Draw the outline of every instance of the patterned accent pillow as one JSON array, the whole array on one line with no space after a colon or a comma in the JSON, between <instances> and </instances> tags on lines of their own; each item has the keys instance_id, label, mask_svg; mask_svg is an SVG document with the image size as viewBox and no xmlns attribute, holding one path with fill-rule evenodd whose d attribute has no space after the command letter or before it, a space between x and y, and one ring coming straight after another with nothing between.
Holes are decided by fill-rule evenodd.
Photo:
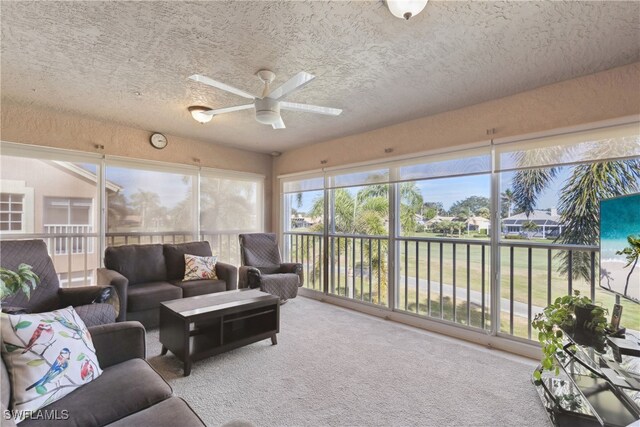
<instances>
[{"instance_id":1,"label":"patterned accent pillow","mask_svg":"<svg viewBox=\"0 0 640 427\"><path fill-rule=\"evenodd\" d=\"M200 256L185 254L185 275L183 281L196 280L202 280L206 279L213 280L217 280L218 278L216 274L215 265L217 261L217 256Z\"/></svg>"},{"instance_id":2,"label":"patterned accent pillow","mask_svg":"<svg viewBox=\"0 0 640 427\"><path fill-rule=\"evenodd\" d=\"M9 315L3 313L1 322L2 342L1 353L9 373L12 392L11 409L22 415L14 422L19 422L25 419L30 411L35 411L54 402L101 375L102 371L99 365L91 336L84 323L72 307L46 313Z\"/></svg>"}]
</instances>

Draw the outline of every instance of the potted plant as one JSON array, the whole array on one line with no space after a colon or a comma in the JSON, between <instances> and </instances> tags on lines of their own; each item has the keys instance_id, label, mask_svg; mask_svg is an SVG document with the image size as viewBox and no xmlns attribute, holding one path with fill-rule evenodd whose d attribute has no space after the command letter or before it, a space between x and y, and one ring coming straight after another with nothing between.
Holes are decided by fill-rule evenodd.
<instances>
[{"instance_id":1,"label":"potted plant","mask_svg":"<svg viewBox=\"0 0 640 427\"><path fill-rule=\"evenodd\" d=\"M590 298L580 295L579 291L575 290L573 295L568 295L558 298L540 313L536 315L531 326L538 331L538 339L541 345L543 354L541 361L541 369L534 371L534 378L539 381L543 370L555 371L556 376L559 372L559 366L555 356L556 352L562 349L564 345L564 333L569 334L575 342L585 345L590 345L598 349L604 347L605 327L607 326L606 309L593 303Z\"/></svg>"},{"instance_id":2,"label":"potted plant","mask_svg":"<svg viewBox=\"0 0 640 427\"><path fill-rule=\"evenodd\" d=\"M22 263L15 272L6 268L0 267L0 304L5 301L5 299L21 291L30 299L31 291L35 290L40 280L36 273L32 272L32 266Z\"/></svg>"}]
</instances>

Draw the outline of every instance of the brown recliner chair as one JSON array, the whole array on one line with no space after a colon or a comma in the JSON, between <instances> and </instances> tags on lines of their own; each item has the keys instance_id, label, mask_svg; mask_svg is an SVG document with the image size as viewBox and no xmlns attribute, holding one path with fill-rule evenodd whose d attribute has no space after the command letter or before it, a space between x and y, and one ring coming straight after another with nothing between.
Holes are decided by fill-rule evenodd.
<instances>
[{"instance_id":1,"label":"brown recliner chair","mask_svg":"<svg viewBox=\"0 0 640 427\"><path fill-rule=\"evenodd\" d=\"M239 267L239 288L259 288L264 292L280 297L282 303L289 299L297 297L298 287L303 285L304 278L302 264L298 263L282 263L280 252L278 247L276 235L272 233L252 233L248 234L240 234L239 239L241 255L241 267Z\"/></svg>"},{"instance_id":2,"label":"brown recliner chair","mask_svg":"<svg viewBox=\"0 0 640 427\"><path fill-rule=\"evenodd\" d=\"M66 288L60 288L59 280L52 260L48 254L46 243L42 240L7 240L0 242L0 265L4 268L14 271L23 263L32 266L32 271L38 275L40 282L29 299L21 291L3 301L3 309L10 306L12 310L24 309L26 312L33 313L47 312L66 307L72 306L87 326L92 326L111 323L115 322L120 306L117 294L114 290L107 294L102 292L109 286L86 286ZM93 303L102 299L109 293L105 303Z\"/></svg>"}]
</instances>

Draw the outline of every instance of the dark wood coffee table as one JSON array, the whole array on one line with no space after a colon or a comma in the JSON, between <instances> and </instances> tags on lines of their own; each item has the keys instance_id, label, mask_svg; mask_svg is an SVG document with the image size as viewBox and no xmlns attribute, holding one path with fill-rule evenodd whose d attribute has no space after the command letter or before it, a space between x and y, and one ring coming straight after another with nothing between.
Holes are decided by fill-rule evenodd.
<instances>
[{"instance_id":1,"label":"dark wood coffee table","mask_svg":"<svg viewBox=\"0 0 640 427\"><path fill-rule=\"evenodd\" d=\"M254 289L229 291L174 300L161 303L160 310L160 339L163 356L169 350L184 363L184 376L190 375L192 362L271 337L272 345L277 345L276 335L279 331L279 298Z\"/></svg>"}]
</instances>

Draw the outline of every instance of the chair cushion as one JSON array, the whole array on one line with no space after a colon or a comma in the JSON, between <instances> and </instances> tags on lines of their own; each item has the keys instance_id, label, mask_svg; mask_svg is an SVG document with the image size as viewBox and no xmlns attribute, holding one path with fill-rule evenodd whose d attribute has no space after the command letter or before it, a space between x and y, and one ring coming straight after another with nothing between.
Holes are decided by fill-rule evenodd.
<instances>
[{"instance_id":1,"label":"chair cushion","mask_svg":"<svg viewBox=\"0 0 640 427\"><path fill-rule=\"evenodd\" d=\"M239 234L243 265L259 267L278 266L282 263L277 243L277 236L273 233L249 233L249 234Z\"/></svg>"},{"instance_id":2,"label":"chair cushion","mask_svg":"<svg viewBox=\"0 0 640 427\"><path fill-rule=\"evenodd\" d=\"M72 307L46 313L11 315L4 315L0 324L2 332L2 356L8 370L12 393L11 409L18 411L17 423L27 412L38 410L97 379L102 373L91 337L84 323Z\"/></svg>"},{"instance_id":3,"label":"chair cushion","mask_svg":"<svg viewBox=\"0 0 640 427\"><path fill-rule=\"evenodd\" d=\"M285 300L296 297L298 292L299 276L293 273L285 273L283 274L279 274L265 275L261 276L261 283L260 287L261 291L266 292L279 297L283 300Z\"/></svg>"},{"instance_id":4,"label":"chair cushion","mask_svg":"<svg viewBox=\"0 0 640 427\"><path fill-rule=\"evenodd\" d=\"M167 274L162 244L149 244L147 245L128 245L106 248L105 253L104 262L106 268L117 271L129 280L129 285L166 280Z\"/></svg>"},{"instance_id":5,"label":"chair cushion","mask_svg":"<svg viewBox=\"0 0 640 427\"><path fill-rule=\"evenodd\" d=\"M84 322L87 327L95 326L104 324L113 323L115 322L117 315L115 308L111 304L103 303L96 303L94 304L83 305L74 307L74 308L78 315Z\"/></svg>"},{"instance_id":6,"label":"chair cushion","mask_svg":"<svg viewBox=\"0 0 640 427\"><path fill-rule=\"evenodd\" d=\"M162 378L145 360L135 358L105 369L100 377L63 398L46 407L47 410L58 410L58 414L64 410L68 411L69 419L56 421L46 421L46 425L75 426L82 427L101 426L116 421L147 408L172 396L172 389ZM42 420L26 420L19 424L22 427L42 424ZM142 426L147 424L132 424Z\"/></svg>"},{"instance_id":7,"label":"chair cushion","mask_svg":"<svg viewBox=\"0 0 640 427\"><path fill-rule=\"evenodd\" d=\"M200 242L191 242L179 244L164 244L163 248L166 265L167 277L168 280L182 280L185 274L185 262L184 255L189 254L199 256L212 256L211 248L208 241L202 241Z\"/></svg>"},{"instance_id":8,"label":"chair cushion","mask_svg":"<svg viewBox=\"0 0 640 427\"><path fill-rule=\"evenodd\" d=\"M128 306L127 310L130 312L159 308L161 302L182 298L182 289L167 282L149 282L128 287L127 296L128 294Z\"/></svg>"},{"instance_id":9,"label":"chair cushion","mask_svg":"<svg viewBox=\"0 0 640 427\"><path fill-rule=\"evenodd\" d=\"M169 282L173 284L173 285L181 288L183 293L183 298L213 293L226 291L226 282L222 280L201 280L183 281L177 280Z\"/></svg>"},{"instance_id":10,"label":"chair cushion","mask_svg":"<svg viewBox=\"0 0 640 427\"><path fill-rule=\"evenodd\" d=\"M171 397L144 410L136 413L109 425L109 427L151 426L158 427L172 427L176 426L187 427L197 427L206 426L203 422L188 405L185 401L177 397Z\"/></svg>"}]
</instances>

